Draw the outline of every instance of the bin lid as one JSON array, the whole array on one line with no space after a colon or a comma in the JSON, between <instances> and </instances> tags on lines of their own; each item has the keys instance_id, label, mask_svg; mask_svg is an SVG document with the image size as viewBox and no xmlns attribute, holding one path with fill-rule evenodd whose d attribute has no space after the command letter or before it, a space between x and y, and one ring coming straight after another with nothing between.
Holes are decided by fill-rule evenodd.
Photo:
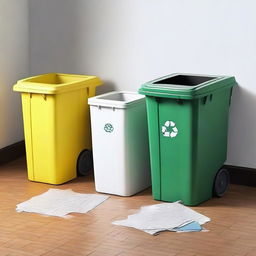
<instances>
[{"instance_id":1,"label":"bin lid","mask_svg":"<svg viewBox=\"0 0 256 256\"><path fill-rule=\"evenodd\" d=\"M50 73L27 78L20 80L14 85L13 89L14 91L31 93L50 94L57 94L61 93L80 89L92 86L98 86L102 84L101 80L97 76L92 76L72 74Z\"/></svg>"},{"instance_id":2,"label":"bin lid","mask_svg":"<svg viewBox=\"0 0 256 256\"><path fill-rule=\"evenodd\" d=\"M141 95L136 92L126 91L114 91L112 92L93 97L89 98L88 100L88 104L92 106L94 106L101 107L122 109L137 105L141 103L145 103L145 96Z\"/></svg>"},{"instance_id":3,"label":"bin lid","mask_svg":"<svg viewBox=\"0 0 256 256\"><path fill-rule=\"evenodd\" d=\"M168 75L148 82L142 85L140 89L139 88L139 93L149 96L164 97L170 98L187 99L194 99L206 96L215 91L216 90L225 89L233 86L237 83L234 77L222 76L198 75L192 74L176 73L174 74Z\"/></svg>"}]
</instances>

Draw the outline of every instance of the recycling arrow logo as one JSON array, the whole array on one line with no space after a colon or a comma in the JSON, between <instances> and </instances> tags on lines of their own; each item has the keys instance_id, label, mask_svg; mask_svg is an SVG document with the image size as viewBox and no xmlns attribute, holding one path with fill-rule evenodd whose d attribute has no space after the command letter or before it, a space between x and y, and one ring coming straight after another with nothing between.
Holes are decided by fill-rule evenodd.
<instances>
[{"instance_id":1,"label":"recycling arrow logo","mask_svg":"<svg viewBox=\"0 0 256 256\"><path fill-rule=\"evenodd\" d=\"M162 134L164 137L168 137L173 138L177 136L178 134L178 130L176 126L175 122L171 121L167 120L169 121L166 121L162 127Z\"/></svg>"},{"instance_id":2,"label":"recycling arrow logo","mask_svg":"<svg viewBox=\"0 0 256 256\"><path fill-rule=\"evenodd\" d=\"M108 123L106 123L104 127L105 132L111 133L112 131L113 133L114 128L112 124Z\"/></svg>"}]
</instances>

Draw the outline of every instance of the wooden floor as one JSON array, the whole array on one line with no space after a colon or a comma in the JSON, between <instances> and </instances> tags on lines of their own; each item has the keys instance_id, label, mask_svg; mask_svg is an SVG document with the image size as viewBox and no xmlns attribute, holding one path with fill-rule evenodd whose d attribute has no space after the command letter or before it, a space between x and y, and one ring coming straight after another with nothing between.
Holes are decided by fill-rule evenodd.
<instances>
[{"instance_id":1,"label":"wooden floor","mask_svg":"<svg viewBox=\"0 0 256 256\"><path fill-rule=\"evenodd\" d=\"M125 218L143 205L158 203L152 199L150 189L132 197L128 198L113 196L88 214L72 214L73 218L67 219L55 217L49 217L28 213L16 213L15 208L16 204L20 203L53 187L61 189L70 188L77 192L86 193L95 193L93 177L81 177L64 185L56 186L26 181L26 167L24 159L19 160L0 167L0 249L0 256L35 256L39 255L50 256L78 256L82 255L99 256L136 256L149 255L162 256L166 255L171 256L214 255L256 256L256 188L232 185L227 195L220 199L215 198L195 208L199 212L213 219L205 226L210 232L190 233L180 233L164 232L157 236L152 236L141 231L129 228L112 225L112 221Z\"/></svg>"}]
</instances>

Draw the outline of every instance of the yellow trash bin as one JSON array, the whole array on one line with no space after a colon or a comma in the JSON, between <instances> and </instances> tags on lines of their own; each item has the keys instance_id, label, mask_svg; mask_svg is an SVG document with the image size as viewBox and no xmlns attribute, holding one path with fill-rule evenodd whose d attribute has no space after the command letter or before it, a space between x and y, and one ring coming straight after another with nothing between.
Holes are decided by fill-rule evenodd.
<instances>
[{"instance_id":1,"label":"yellow trash bin","mask_svg":"<svg viewBox=\"0 0 256 256\"><path fill-rule=\"evenodd\" d=\"M28 171L28 180L54 184L61 184L70 180L76 177L76 163L79 153L85 149L91 149L91 136L89 115L88 98L94 96L96 87L102 84L98 77L94 76L74 75L68 74L50 73L19 80L13 88L14 91L21 92L26 150Z\"/></svg>"}]
</instances>

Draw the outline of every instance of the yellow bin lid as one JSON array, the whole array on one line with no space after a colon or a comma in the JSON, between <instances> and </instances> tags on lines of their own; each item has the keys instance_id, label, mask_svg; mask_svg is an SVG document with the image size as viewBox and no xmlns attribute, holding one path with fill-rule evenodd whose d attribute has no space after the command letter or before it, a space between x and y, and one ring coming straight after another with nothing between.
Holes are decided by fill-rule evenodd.
<instances>
[{"instance_id":1,"label":"yellow bin lid","mask_svg":"<svg viewBox=\"0 0 256 256\"><path fill-rule=\"evenodd\" d=\"M95 76L91 76L72 74L50 73L48 74L44 74L20 80L14 85L13 89L14 91L31 93L50 94L57 94L61 93L80 89L93 86L94 87L101 85L102 81L97 77Z\"/></svg>"}]
</instances>

